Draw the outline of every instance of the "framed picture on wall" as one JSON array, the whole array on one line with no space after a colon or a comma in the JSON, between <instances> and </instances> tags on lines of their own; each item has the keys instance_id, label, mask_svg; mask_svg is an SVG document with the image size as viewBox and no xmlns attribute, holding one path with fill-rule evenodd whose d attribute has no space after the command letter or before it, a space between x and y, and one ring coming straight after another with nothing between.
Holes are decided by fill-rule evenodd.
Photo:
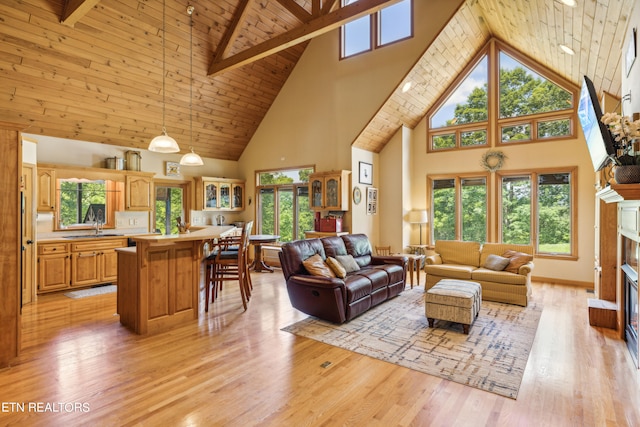
<instances>
[{"instance_id":1,"label":"framed picture on wall","mask_svg":"<svg viewBox=\"0 0 640 427\"><path fill-rule=\"evenodd\" d=\"M165 175L168 176L179 176L180 174L180 164L176 162L165 161Z\"/></svg>"},{"instance_id":2,"label":"framed picture on wall","mask_svg":"<svg viewBox=\"0 0 640 427\"><path fill-rule=\"evenodd\" d=\"M372 176L372 164L363 162L359 162L359 183L371 185L373 183Z\"/></svg>"},{"instance_id":3,"label":"framed picture on wall","mask_svg":"<svg viewBox=\"0 0 640 427\"><path fill-rule=\"evenodd\" d=\"M367 215L373 215L377 214L378 189L373 187L368 187L367 190L367 201L366 199L367 207Z\"/></svg>"}]
</instances>

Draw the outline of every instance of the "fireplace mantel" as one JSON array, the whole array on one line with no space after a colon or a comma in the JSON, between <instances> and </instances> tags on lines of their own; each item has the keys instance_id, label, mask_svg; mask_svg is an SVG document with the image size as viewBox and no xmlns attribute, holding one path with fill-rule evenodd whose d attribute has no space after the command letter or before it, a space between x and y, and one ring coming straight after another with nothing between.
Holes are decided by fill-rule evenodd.
<instances>
[{"instance_id":1,"label":"fireplace mantel","mask_svg":"<svg viewBox=\"0 0 640 427\"><path fill-rule=\"evenodd\" d=\"M610 184L610 185L600 190L596 194L597 197L607 203L615 203L627 200L640 200L640 184Z\"/></svg>"}]
</instances>

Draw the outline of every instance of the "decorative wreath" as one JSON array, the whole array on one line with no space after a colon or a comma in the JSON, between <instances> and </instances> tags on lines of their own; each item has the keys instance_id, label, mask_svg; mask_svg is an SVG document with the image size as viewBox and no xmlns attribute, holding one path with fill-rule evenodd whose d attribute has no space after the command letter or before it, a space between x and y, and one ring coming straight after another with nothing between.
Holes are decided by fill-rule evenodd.
<instances>
[{"instance_id":1,"label":"decorative wreath","mask_svg":"<svg viewBox=\"0 0 640 427\"><path fill-rule=\"evenodd\" d=\"M481 164L484 169L489 171L494 172L502 168L503 165L506 158L506 155L501 151L492 151L490 150L483 154L481 161Z\"/></svg>"}]
</instances>

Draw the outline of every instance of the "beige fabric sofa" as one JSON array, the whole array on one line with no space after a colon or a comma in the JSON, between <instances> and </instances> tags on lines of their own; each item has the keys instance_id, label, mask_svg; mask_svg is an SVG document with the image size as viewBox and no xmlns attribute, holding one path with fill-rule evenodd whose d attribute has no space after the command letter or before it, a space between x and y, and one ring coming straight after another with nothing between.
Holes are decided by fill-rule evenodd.
<instances>
[{"instance_id":1,"label":"beige fabric sofa","mask_svg":"<svg viewBox=\"0 0 640 427\"><path fill-rule=\"evenodd\" d=\"M533 256L534 252L533 246L508 244L455 241L440 240L435 242L435 254L426 258L425 268L426 276L426 291L442 279L456 279L467 280L479 283L482 287L482 296L484 300L527 306L529 297L531 293L531 273L534 267L533 262L529 262L519 267L518 272L496 271L483 267L490 254L502 256L509 250L524 253Z\"/></svg>"}]
</instances>

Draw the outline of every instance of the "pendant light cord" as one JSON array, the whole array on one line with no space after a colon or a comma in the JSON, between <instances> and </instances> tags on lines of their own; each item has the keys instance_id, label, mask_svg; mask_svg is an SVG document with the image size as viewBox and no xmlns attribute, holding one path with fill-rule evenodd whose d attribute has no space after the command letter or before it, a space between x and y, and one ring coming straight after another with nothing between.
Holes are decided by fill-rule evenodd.
<instances>
[{"instance_id":1,"label":"pendant light cord","mask_svg":"<svg viewBox=\"0 0 640 427\"><path fill-rule=\"evenodd\" d=\"M163 64L162 87L162 99L163 103L162 112L162 123L163 131L166 135L165 119L166 107L166 103L165 99L166 95L166 87L165 83L166 69L166 54L165 49L166 27L166 0L163 0L163 16L162 39L162 60Z\"/></svg>"},{"instance_id":2,"label":"pendant light cord","mask_svg":"<svg viewBox=\"0 0 640 427\"><path fill-rule=\"evenodd\" d=\"M193 6L189 6L187 10L190 16L190 102L189 106L190 110L190 144L192 147L193 141L193 119L192 106L193 84L193 13L194 11ZM194 149L191 147L192 151Z\"/></svg>"}]
</instances>

